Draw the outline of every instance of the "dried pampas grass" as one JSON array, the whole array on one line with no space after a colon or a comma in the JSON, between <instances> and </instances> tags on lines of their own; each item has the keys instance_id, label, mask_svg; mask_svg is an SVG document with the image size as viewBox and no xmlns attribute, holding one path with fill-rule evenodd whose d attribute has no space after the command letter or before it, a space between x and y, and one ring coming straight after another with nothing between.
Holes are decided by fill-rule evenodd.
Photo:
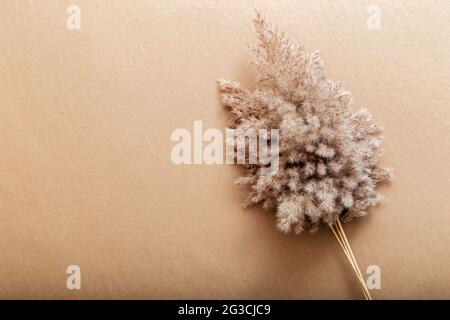
<instances>
[{"instance_id":1,"label":"dried pampas grass","mask_svg":"<svg viewBox=\"0 0 450 320\"><path fill-rule=\"evenodd\" d=\"M238 131L244 132L249 129L279 129L280 138L279 159L279 170L272 175L262 174L266 164L244 164L246 174L236 182L249 185L252 191L246 202L247 206L260 204L267 209L276 209L277 226L283 233L294 232L298 234L306 230L314 233L322 223L331 227L364 287L363 279L340 224L340 220L347 222L367 214L367 209L378 204L382 199L376 190L377 184L391 177L391 171L378 165L381 149L380 127L372 121L370 112L364 109L356 111L351 109L351 94L343 89L341 83L327 79L319 52L308 53L304 47L291 44L285 34L272 26L258 11L253 22L259 39L257 45L251 47L255 57L253 64L256 70L257 80L256 90L249 91L236 82L219 79L218 84L223 104L230 112L230 126ZM364 292L367 299L368 291L365 287Z\"/></svg>"}]
</instances>

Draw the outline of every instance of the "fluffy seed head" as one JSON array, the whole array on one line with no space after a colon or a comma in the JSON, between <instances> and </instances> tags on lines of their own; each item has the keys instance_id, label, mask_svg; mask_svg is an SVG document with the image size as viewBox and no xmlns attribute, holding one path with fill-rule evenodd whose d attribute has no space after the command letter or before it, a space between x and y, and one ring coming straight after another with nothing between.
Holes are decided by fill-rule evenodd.
<instances>
[{"instance_id":1,"label":"fluffy seed head","mask_svg":"<svg viewBox=\"0 0 450 320\"><path fill-rule=\"evenodd\" d=\"M277 227L283 232L300 233L305 230L316 231L321 223L330 225L340 218L346 222L366 214L368 207L377 205L382 199L376 191L377 184L391 177L391 171L379 166L380 146L379 126L372 122L370 113L364 109L355 111L350 108L351 94L343 89L341 83L326 79L321 58L319 52L308 53L304 47L292 45L285 34L274 27L257 11L254 21L259 43L251 48L255 57L253 62L257 76L257 88L253 91L242 88L239 83L220 79L218 83L223 105L230 110L230 126L237 130L277 128L280 133L279 170L271 176L263 175L261 169L268 164L245 164L246 177L239 179L239 183L250 185L252 191L245 205L261 204L266 208L276 210Z\"/></svg>"}]
</instances>

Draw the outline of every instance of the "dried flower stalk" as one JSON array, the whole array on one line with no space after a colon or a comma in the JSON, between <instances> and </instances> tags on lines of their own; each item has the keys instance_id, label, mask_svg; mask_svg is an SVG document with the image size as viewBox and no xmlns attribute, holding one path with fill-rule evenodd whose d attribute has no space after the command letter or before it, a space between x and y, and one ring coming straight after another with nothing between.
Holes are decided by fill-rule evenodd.
<instances>
[{"instance_id":1,"label":"dried flower stalk","mask_svg":"<svg viewBox=\"0 0 450 320\"><path fill-rule=\"evenodd\" d=\"M318 51L309 53L303 45L293 45L283 32L274 27L257 11L254 24L258 38L257 46L250 46L255 56L253 63L256 70L257 82L256 89L252 91L245 89L237 82L218 80L223 105L230 110L230 126L242 135L249 130L280 129L279 170L273 175L262 174L267 164L243 164L246 174L237 180L237 184L245 184L251 186L251 192L244 205L249 206L260 204L267 209L276 209L277 228L285 233L294 232L298 234L306 230L314 233L322 223L331 228L355 272L366 299L372 299L343 229L340 221L348 222L358 217L365 216L369 207L377 205L383 198L375 191L378 184L392 177L391 170L378 165L381 152L380 126L373 122L367 109L351 110L352 95L344 90L341 82L326 79L322 60ZM270 145L270 136L266 140Z\"/></svg>"}]
</instances>

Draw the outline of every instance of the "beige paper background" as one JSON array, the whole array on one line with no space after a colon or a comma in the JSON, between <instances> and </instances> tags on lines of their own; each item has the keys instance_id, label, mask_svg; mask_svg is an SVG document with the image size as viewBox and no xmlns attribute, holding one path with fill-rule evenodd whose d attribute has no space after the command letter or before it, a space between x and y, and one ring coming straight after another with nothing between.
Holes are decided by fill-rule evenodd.
<instances>
[{"instance_id":1,"label":"beige paper background","mask_svg":"<svg viewBox=\"0 0 450 320\"><path fill-rule=\"evenodd\" d=\"M170 133L177 128L192 129L194 120L202 120L205 128L226 127L226 113L220 106L215 80L222 77L237 80L250 87L254 86L254 76L244 44L255 40L251 22L254 7L259 7L295 41L305 41L311 50L321 49L330 78L343 80L355 96L355 107L367 106L385 128L385 165L395 167L396 177L392 184L381 187L387 203L371 211L369 216L345 227L362 269L376 263L382 270L382 289L371 291L375 299L424 298L450 298L449 134L450 6L448 1L393 0L389 1L218 1L111 1L29 1L19 0L0 3L0 228L0 298L219 298L356 299L363 298L351 269L332 234L325 228L315 235L284 236L275 229L272 214L259 208L244 210L239 206L246 193L232 185L240 170L233 166L175 166L170 159ZM82 290L66 290L66 269L69 264L78 264L82 271ZM81 7L82 29L76 32L66 29L67 6L73 2ZM368 4L378 4L382 11L381 30L371 31L366 26Z\"/></svg>"}]
</instances>

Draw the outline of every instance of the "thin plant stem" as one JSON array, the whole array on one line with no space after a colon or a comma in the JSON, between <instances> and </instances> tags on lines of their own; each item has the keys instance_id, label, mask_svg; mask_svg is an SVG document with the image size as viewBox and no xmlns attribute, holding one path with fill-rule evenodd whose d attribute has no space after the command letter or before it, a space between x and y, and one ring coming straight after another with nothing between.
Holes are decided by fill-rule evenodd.
<instances>
[{"instance_id":1,"label":"thin plant stem","mask_svg":"<svg viewBox=\"0 0 450 320\"><path fill-rule=\"evenodd\" d=\"M371 296L368 289L358 265L352 251L347 238L342 227L339 220L334 224L329 227L333 230L332 231L339 243L344 252L354 271L366 299L367 300L372 300Z\"/></svg>"},{"instance_id":2,"label":"thin plant stem","mask_svg":"<svg viewBox=\"0 0 450 320\"><path fill-rule=\"evenodd\" d=\"M340 235L338 235L338 232L334 230L334 227L331 227L333 233L338 241L353 269L357 278L359 281L358 282L363 292L366 299L368 300L368 296L364 287L361 280L360 276L357 271L353 261L348 251L348 250L344 244L342 239Z\"/></svg>"},{"instance_id":3,"label":"thin plant stem","mask_svg":"<svg viewBox=\"0 0 450 320\"><path fill-rule=\"evenodd\" d=\"M360 277L363 281L364 287L370 299L368 300L372 300L371 296L363 277L358 264L352 250L350 245L343 228L341 223L339 219L337 221L337 225L340 230L349 252L352 258Z\"/></svg>"},{"instance_id":4,"label":"thin plant stem","mask_svg":"<svg viewBox=\"0 0 450 320\"><path fill-rule=\"evenodd\" d=\"M353 269L358 280L358 282L363 292L366 299L369 300L369 296L367 291L364 285L364 278L363 280L357 270L353 260L345 244L345 241L344 243L342 237L340 234L339 230L335 231L336 230L332 229L338 241Z\"/></svg>"}]
</instances>

